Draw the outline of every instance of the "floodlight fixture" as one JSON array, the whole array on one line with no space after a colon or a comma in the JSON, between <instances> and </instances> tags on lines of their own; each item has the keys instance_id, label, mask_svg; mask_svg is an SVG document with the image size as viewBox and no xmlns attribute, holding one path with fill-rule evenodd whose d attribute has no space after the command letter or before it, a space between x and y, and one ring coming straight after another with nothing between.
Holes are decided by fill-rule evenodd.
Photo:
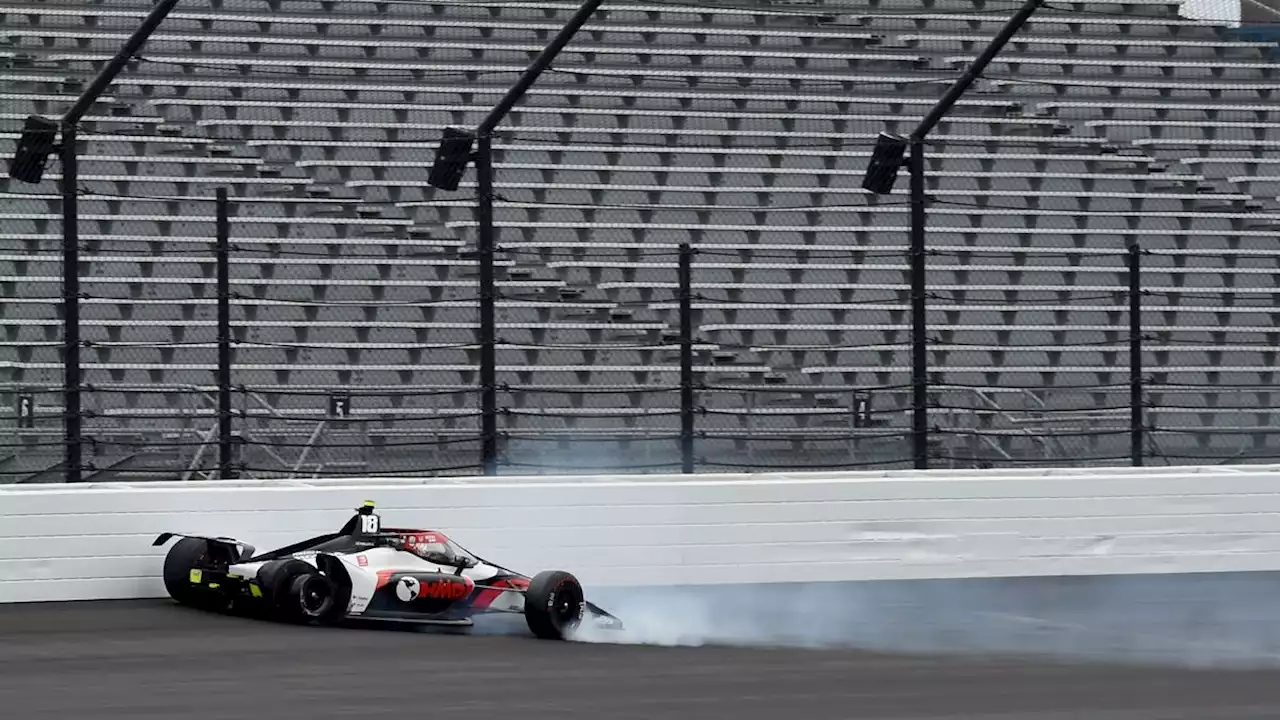
<instances>
[{"instance_id":1,"label":"floodlight fixture","mask_svg":"<svg viewBox=\"0 0 1280 720\"><path fill-rule=\"evenodd\" d=\"M891 194L900 170L908 143L908 139L900 135L880 132L861 186L865 189L876 194Z\"/></svg>"},{"instance_id":2,"label":"floodlight fixture","mask_svg":"<svg viewBox=\"0 0 1280 720\"><path fill-rule=\"evenodd\" d=\"M59 126L57 122L37 115L32 115L27 118L14 155L9 166L9 177L29 184L39 184L42 180L49 158L57 149L56 140Z\"/></svg>"},{"instance_id":3,"label":"floodlight fixture","mask_svg":"<svg viewBox=\"0 0 1280 720\"><path fill-rule=\"evenodd\" d=\"M472 151L477 135L473 131L455 127L445 127L441 142L436 151L434 162L429 174L428 181L432 187L449 191L456 191L472 157Z\"/></svg>"}]
</instances>

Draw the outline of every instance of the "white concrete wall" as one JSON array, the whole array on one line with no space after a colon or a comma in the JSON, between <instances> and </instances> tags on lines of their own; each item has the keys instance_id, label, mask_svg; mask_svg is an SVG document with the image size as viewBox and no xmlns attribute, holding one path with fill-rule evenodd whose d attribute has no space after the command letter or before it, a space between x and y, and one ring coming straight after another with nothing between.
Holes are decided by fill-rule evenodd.
<instances>
[{"instance_id":1,"label":"white concrete wall","mask_svg":"<svg viewBox=\"0 0 1280 720\"><path fill-rule=\"evenodd\" d=\"M439 528L473 551L525 572L558 567L577 573L588 586L1144 573L1280 570L1280 467L1025 471L822 473L755 475L484 478L438 480L356 480L0 487L0 602L161 596L161 550L149 546L157 533L171 531L232 536L266 549L337 529L363 499L375 499L387 524Z\"/></svg>"}]
</instances>

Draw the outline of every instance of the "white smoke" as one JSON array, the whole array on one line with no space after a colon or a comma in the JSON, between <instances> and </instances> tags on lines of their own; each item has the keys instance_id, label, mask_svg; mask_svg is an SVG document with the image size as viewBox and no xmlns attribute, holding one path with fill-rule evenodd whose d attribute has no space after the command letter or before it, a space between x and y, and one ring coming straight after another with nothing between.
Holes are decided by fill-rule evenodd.
<instances>
[{"instance_id":1,"label":"white smoke","mask_svg":"<svg viewBox=\"0 0 1280 720\"><path fill-rule=\"evenodd\" d=\"M543 440L509 440L503 454L504 474L587 474L592 475L618 473L626 474L665 473L678 472L680 459L675 441L667 440L653 441L640 438L624 448L613 442L599 442L579 441L562 444Z\"/></svg>"},{"instance_id":2,"label":"white smoke","mask_svg":"<svg viewBox=\"0 0 1280 720\"><path fill-rule=\"evenodd\" d=\"M895 653L1034 655L1062 659L1204 667L1280 667L1280 576L1261 573L1221 574L833 583L587 589L590 600L624 620L624 630L598 630L586 625L574 638L578 642L686 646L704 645L859 649ZM673 447L659 443L650 448L638 443L628 452L607 443L572 445L512 442L505 453L514 473L634 472L677 460ZM506 618L476 627L483 633L526 634L522 618Z\"/></svg>"},{"instance_id":3,"label":"white smoke","mask_svg":"<svg viewBox=\"0 0 1280 720\"><path fill-rule=\"evenodd\" d=\"M584 628L575 639L582 642L694 646L705 645L846 648L905 653L1037 655L1065 659L1203 667L1280 667L1280 580L1270 575L1207 574L1203 575L890 582L724 587L720 586L596 590L589 593L593 601L622 619L626 628L620 631Z\"/></svg>"}]
</instances>

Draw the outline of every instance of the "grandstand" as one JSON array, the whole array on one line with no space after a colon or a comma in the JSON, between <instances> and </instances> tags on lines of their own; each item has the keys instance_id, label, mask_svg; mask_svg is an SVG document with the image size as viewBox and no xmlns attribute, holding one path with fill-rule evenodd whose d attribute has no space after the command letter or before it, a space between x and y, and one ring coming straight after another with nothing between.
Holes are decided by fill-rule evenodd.
<instances>
[{"instance_id":1,"label":"grandstand","mask_svg":"<svg viewBox=\"0 0 1280 720\"><path fill-rule=\"evenodd\" d=\"M872 196L860 184L877 132L908 132L1018 6L1005 0L608 1L507 119L494 139L498 225L498 366L502 473L575 470L668 471L679 466L677 246L693 244L698 469L911 466L911 368L906 187ZM93 478L206 476L215 424L214 188L232 195L234 381L244 474L475 473L479 459L475 174L450 194L425 182L443 126L475 126L577 5L527 0L184 0L82 122L80 156L85 456ZM1280 111L1270 104L1280 87L1276 44L1162 0L1047 3L931 135L928 180L930 450L935 467L1128 462L1129 245L1141 247L1147 457L1154 463L1269 460L1280 442L1270 409L1277 336ZM61 204L56 161L39 186L0 179L0 400L5 409L0 479L56 480L61 454ZM147 0L12 2L0 7L0 140L7 158L28 114L60 115L150 10ZM332 401L349 396L350 416L332 417ZM25 397L36 416L18 418Z\"/></svg>"}]
</instances>

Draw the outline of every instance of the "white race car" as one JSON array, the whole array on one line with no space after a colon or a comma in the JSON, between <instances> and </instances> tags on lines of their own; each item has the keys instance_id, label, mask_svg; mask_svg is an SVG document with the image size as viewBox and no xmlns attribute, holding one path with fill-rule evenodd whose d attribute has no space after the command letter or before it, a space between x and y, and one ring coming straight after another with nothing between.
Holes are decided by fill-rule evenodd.
<instances>
[{"instance_id":1,"label":"white race car","mask_svg":"<svg viewBox=\"0 0 1280 720\"><path fill-rule=\"evenodd\" d=\"M547 571L528 577L473 555L439 531L383 527L372 502L366 502L339 531L258 555L254 547L233 539L162 533L152 544L158 547L179 536L164 560L163 577L167 591L178 603L213 611L249 614L287 622L330 624L352 619L407 622L470 627L479 613L521 613L537 638L566 639L586 621L606 630L622 628L620 620L586 600L580 582L567 571Z\"/></svg>"}]
</instances>

